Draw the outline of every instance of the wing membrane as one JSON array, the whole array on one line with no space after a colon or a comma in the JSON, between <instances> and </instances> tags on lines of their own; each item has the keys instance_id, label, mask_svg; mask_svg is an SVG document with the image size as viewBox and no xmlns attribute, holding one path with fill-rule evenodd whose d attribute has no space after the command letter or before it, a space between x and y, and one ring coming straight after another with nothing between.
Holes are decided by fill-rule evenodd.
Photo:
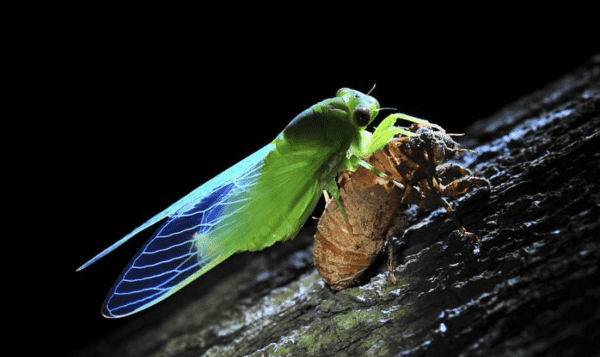
<instances>
[{"instance_id":1,"label":"wing membrane","mask_svg":"<svg viewBox=\"0 0 600 357\"><path fill-rule=\"evenodd\" d=\"M168 220L160 227L136 255L123 272L111 290L104 304L103 313L106 317L122 317L144 309L165 299L236 252L244 250L260 250L276 242L294 237L316 204L322 190L319 171L325 163L330 162L334 150L315 152L297 151L283 154L280 147L270 144L206 183L151 219L90 261L85 267L117 247L136 233L169 216Z\"/></svg>"},{"instance_id":2,"label":"wing membrane","mask_svg":"<svg viewBox=\"0 0 600 357\"><path fill-rule=\"evenodd\" d=\"M106 317L122 317L136 312L163 300L237 251L239 247L233 246L218 237L222 235L212 235L216 226L223 232L229 225L236 224L227 218L244 209L247 199L247 193L254 184L259 175L264 159L274 147L272 144L265 147L206 183L151 219L82 267L87 266L112 250L135 234L166 217L171 216L154 234L135 256L121 275L111 290L104 304L103 313Z\"/></svg>"}]
</instances>

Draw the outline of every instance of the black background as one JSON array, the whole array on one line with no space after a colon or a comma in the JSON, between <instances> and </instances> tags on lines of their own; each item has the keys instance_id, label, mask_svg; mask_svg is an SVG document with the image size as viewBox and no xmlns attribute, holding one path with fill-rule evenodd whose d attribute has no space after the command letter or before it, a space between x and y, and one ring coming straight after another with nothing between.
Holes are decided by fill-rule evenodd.
<instances>
[{"instance_id":1,"label":"black background","mask_svg":"<svg viewBox=\"0 0 600 357\"><path fill-rule=\"evenodd\" d=\"M321 100L334 96L337 88L348 87L367 92L377 85L371 94L385 107L435 122L452 132L459 132L469 123L489 116L504 105L553 81L595 53L586 42L575 43L542 33L513 38L507 35L476 37L457 35L416 40L398 28L398 35L380 39L374 36L358 38L337 32L315 36L279 36L241 29L230 35L215 36L202 32L197 37L141 28L116 31L108 23L61 40L48 55L52 59L42 71L46 77L40 90L48 94L48 110L61 116L49 124L47 150L40 151L40 157L53 168L48 214L52 219L51 234L57 242L41 281L51 280L51 293L41 306L51 319L64 325L55 341L56 346L69 352L78 351L127 323L145 320L144 312L120 320L109 320L102 317L100 311L103 300L121 271L152 232L146 232L84 271L76 274L76 268L115 241L187 193L272 140L295 115Z\"/></svg>"}]
</instances>

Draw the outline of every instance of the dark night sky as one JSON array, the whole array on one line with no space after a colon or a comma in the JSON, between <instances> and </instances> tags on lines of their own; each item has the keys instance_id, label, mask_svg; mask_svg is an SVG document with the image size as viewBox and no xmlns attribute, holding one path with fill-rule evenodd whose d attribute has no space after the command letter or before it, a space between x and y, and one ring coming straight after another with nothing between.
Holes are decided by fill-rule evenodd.
<instances>
[{"instance_id":1,"label":"dark night sky","mask_svg":"<svg viewBox=\"0 0 600 357\"><path fill-rule=\"evenodd\" d=\"M492 38L489 43L458 41L449 38L438 44L422 43L418 46L391 41L368 46L341 42L349 39L338 37L309 45L301 43L281 50L277 41L265 42L258 38L208 40L200 39L195 43L151 36L143 40L134 36L108 40L105 33L90 33L69 58L60 61L63 72L52 77L69 87L52 105L61 111L63 120L55 124L53 163L60 173L51 200L65 205L55 206L50 214L61 235L51 267L53 278L52 295L47 301L69 327L56 342L67 351L75 351L127 323L144 319L143 313L121 320L106 320L99 313L106 294L126 264L152 232L147 232L83 272L75 274L75 269L94 255L185 194L272 140L296 114L319 101L333 96L339 87L349 87L367 92L376 84L373 94L381 105L440 124L451 132L459 132L466 124L488 116L503 106L551 82L595 53L588 48L571 48L562 43L521 41L517 44Z\"/></svg>"}]
</instances>

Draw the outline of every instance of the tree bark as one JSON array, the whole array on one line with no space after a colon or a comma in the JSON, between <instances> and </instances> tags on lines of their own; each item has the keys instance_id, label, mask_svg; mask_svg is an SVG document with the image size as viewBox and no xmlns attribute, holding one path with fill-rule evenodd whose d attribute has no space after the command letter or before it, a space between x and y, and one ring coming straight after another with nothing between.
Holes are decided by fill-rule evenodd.
<instances>
[{"instance_id":1,"label":"tree bark","mask_svg":"<svg viewBox=\"0 0 600 357\"><path fill-rule=\"evenodd\" d=\"M410 211L411 227L394 242L397 286L389 285L385 253L372 268L364 285L334 292L322 281L313 265L311 252L316 220L292 241L278 244L261 252L239 254L160 306L146 311L146 319L114 334L112 338L83 352L82 356L110 355L123 356L501 356L509 355L544 356L597 355L600 348L600 61L599 54L583 66L544 88L509 105L489 118L478 122L466 129L463 147L478 151L458 158L457 162L490 181L493 188L479 188L451 203L465 228L479 236L479 241L463 239L443 209L430 212L418 208Z\"/></svg>"}]
</instances>

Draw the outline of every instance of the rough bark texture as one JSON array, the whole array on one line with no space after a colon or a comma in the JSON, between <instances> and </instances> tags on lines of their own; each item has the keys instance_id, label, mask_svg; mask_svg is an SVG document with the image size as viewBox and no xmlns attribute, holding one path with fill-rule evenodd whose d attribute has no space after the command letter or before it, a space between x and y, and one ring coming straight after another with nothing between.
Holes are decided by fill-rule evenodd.
<instances>
[{"instance_id":1,"label":"rough bark texture","mask_svg":"<svg viewBox=\"0 0 600 357\"><path fill-rule=\"evenodd\" d=\"M385 255L374 266L367 284L338 292L331 291L319 277L311 261L312 240L315 224L291 242L282 243L258 253L244 254L233 257L231 274L224 268L214 269L219 281L191 285L186 298L198 292L196 301L184 301L175 297L149 311L144 324L140 322L81 354L85 356L394 356L533 356L597 356L600 345L600 56L596 56L585 66L469 128L462 146L477 150L478 154L463 155L457 162L493 183L492 190L480 188L452 203L463 225L482 239L478 242L461 238L442 208L433 212L411 211L411 228L395 242L397 286L390 286L387 278Z\"/></svg>"}]
</instances>

